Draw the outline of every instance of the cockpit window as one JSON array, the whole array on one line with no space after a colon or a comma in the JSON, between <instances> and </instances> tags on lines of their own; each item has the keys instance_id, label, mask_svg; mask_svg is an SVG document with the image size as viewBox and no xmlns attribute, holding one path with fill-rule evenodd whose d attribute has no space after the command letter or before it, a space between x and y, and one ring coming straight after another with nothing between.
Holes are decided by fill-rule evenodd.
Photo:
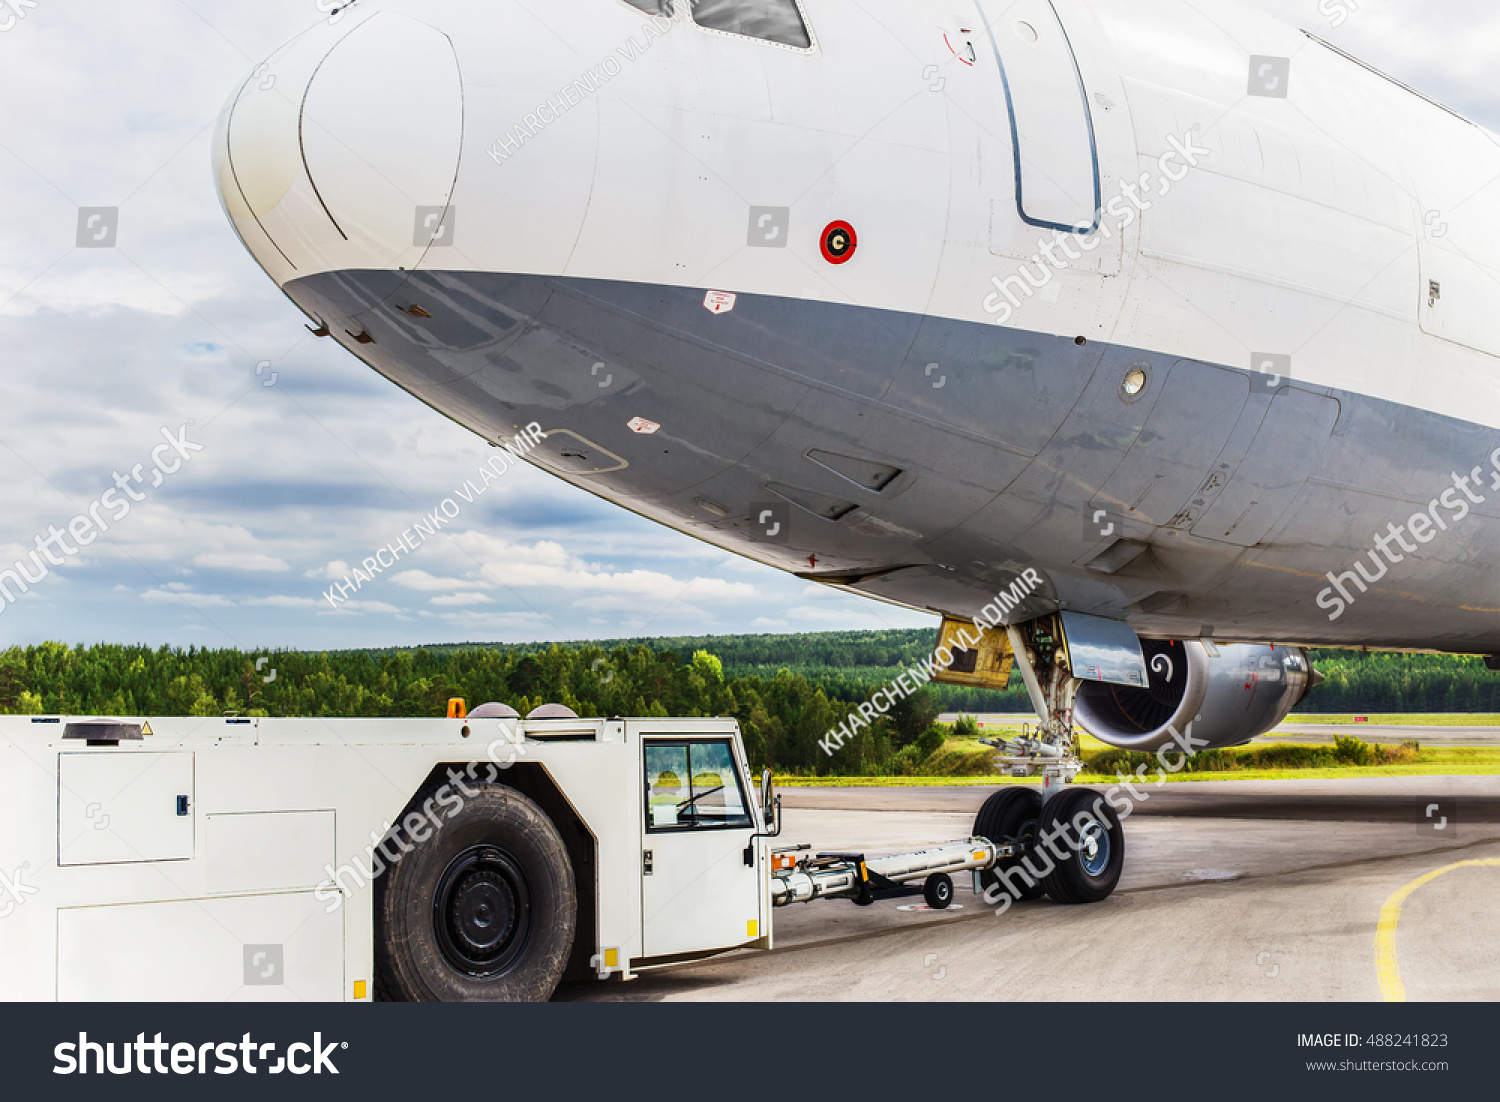
<instances>
[{"instance_id":1,"label":"cockpit window","mask_svg":"<svg viewBox=\"0 0 1500 1102\"><path fill-rule=\"evenodd\" d=\"M690 0L693 19L701 27L760 39L798 48L810 48L811 40L796 0ZM651 0L630 0L638 7Z\"/></svg>"},{"instance_id":2,"label":"cockpit window","mask_svg":"<svg viewBox=\"0 0 1500 1102\"><path fill-rule=\"evenodd\" d=\"M670 17L674 15L674 0L625 0L628 4L647 13L654 15L658 14Z\"/></svg>"}]
</instances>

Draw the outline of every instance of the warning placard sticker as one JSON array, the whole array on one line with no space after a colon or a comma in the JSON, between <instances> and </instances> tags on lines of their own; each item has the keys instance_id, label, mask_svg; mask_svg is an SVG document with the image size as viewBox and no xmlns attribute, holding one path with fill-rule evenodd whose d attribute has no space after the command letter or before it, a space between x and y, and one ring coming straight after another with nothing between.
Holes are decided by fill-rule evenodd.
<instances>
[{"instance_id":1,"label":"warning placard sticker","mask_svg":"<svg viewBox=\"0 0 1500 1102\"><path fill-rule=\"evenodd\" d=\"M733 310L737 301L737 294L719 291L709 291L705 297L704 305L711 313L718 314L726 313Z\"/></svg>"}]
</instances>

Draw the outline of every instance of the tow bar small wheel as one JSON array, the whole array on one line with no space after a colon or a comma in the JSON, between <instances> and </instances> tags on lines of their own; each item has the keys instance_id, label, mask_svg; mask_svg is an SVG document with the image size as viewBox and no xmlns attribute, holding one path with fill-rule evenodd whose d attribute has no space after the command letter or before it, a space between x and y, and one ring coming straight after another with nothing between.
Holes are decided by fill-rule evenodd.
<instances>
[{"instance_id":1,"label":"tow bar small wheel","mask_svg":"<svg viewBox=\"0 0 1500 1102\"><path fill-rule=\"evenodd\" d=\"M951 877L944 873L934 873L926 878L923 887L923 896L926 903L932 910L942 910L948 908L953 901L954 887Z\"/></svg>"},{"instance_id":2,"label":"tow bar small wheel","mask_svg":"<svg viewBox=\"0 0 1500 1102\"><path fill-rule=\"evenodd\" d=\"M1043 881L1047 893L1059 904L1082 904L1098 902L1111 894L1118 883L1123 867L1125 849L1123 827L1117 814L1100 793L1090 789L1068 788L1047 803L1038 824L1042 834L1053 833L1058 839L1056 849L1064 854Z\"/></svg>"},{"instance_id":3,"label":"tow bar small wheel","mask_svg":"<svg viewBox=\"0 0 1500 1102\"><path fill-rule=\"evenodd\" d=\"M991 893L991 889L1008 893L1022 900L1038 899L1046 891L1041 883L1029 875L1013 874L1002 880L998 873L1017 868L1031 851L1042 806L1041 793L1033 787L1009 786L992 793L981 807L974 824L973 833L998 845L1020 842L1025 845L1024 853L999 861L994 869L980 873L981 893ZM1033 859L1033 868L1043 868Z\"/></svg>"},{"instance_id":4,"label":"tow bar small wheel","mask_svg":"<svg viewBox=\"0 0 1500 1102\"><path fill-rule=\"evenodd\" d=\"M385 994L402 1001L547 1001L560 981L572 947L577 907L574 875L566 847L551 819L525 795L504 786L485 785L462 801L462 808L443 820L440 831L425 827L422 840L401 835L384 847L394 854L403 842L406 850L385 875L376 899L375 944L377 971Z\"/></svg>"}]
</instances>

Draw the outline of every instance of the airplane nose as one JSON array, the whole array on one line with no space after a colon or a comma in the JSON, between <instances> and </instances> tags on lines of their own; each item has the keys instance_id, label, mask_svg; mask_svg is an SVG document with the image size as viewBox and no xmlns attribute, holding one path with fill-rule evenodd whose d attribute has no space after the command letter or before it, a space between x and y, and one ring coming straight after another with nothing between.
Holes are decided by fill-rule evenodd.
<instances>
[{"instance_id":1,"label":"airplane nose","mask_svg":"<svg viewBox=\"0 0 1500 1102\"><path fill-rule=\"evenodd\" d=\"M449 209L458 169L463 127L463 94L455 48L448 36L425 22L397 13L377 11L320 24L259 65L224 109L215 146L217 181L225 208L250 251L279 285L326 270L415 270L429 247L451 234L457 214Z\"/></svg>"}]
</instances>

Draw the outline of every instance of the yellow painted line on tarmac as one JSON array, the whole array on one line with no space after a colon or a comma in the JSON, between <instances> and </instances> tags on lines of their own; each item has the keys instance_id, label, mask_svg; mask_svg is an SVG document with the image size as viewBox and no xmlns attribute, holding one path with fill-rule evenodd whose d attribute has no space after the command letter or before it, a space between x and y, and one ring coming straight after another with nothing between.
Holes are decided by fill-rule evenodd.
<instances>
[{"instance_id":1,"label":"yellow painted line on tarmac","mask_svg":"<svg viewBox=\"0 0 1500 1102\"><path fill-rule=\"evenodd\" d=\"M1389 897L1380 910L1375 942L1377 977L1382 998L1388 1002L1406 1002L1405 988L1401 980L1396 950L1396 935L1403 904L1417 890L1428 883L1454 870L1470 867L1500 867L1500 859L1481 859L1456 862L1429 872L1405 885Z\"/></svg>"}]
</instances>

